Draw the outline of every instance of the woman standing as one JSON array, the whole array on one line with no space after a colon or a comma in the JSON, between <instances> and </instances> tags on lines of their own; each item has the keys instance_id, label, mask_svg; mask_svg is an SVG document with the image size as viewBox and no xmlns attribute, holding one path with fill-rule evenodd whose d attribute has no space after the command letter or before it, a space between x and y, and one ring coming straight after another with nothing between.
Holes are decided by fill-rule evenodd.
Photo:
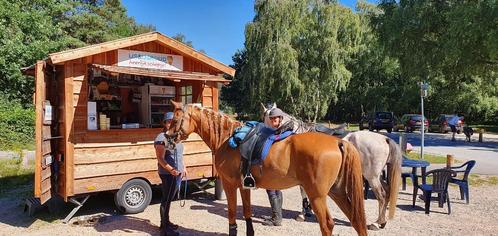
<instances>
[{"instance_id":1,"label":"woman standing","mask_svg":"<svg viewBox=\"0 0 498 236\"><path fill-rule=\"evenodd\" d=\"M160 231L160 235L171 235L176 236L180 234L176 230L178 229L178 225L172 223L170 220L169 214L171 203L178 190L178 183L181 181L181 177L186 175L187 173L183 163L183 144L179 143L172 149L167 149L166 147L167 141L165 135L165 131L168 130L172 122L174 116L173 112L169 112L164 115L163 124L164 127L163 132L159 133L155 140L154 145L158 162L158 170L162 183L161 187L162 189L162 195L160 209L161 222Z\"/></svg>"}]
</instances>

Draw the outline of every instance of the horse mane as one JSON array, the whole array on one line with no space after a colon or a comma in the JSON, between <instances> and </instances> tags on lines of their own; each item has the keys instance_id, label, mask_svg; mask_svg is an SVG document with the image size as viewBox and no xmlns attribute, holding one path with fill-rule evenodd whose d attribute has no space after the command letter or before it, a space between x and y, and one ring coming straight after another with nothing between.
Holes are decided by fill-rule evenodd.
<instances>
[{"instance_id":1,"label":"horse mane","mask_svg":"<svg viewBox=\"0 0 498 236\"><path fill-rule=\"evenodd\" d=\"M193 105L189 105L191 106L191 117L197 116L198 118L195 132L199 134L205 143L213 150L218 149L232 134L235 128L240 127L242 124L238 121L231 118L227 115L213 110L209 108L202 107Z\"/></svg>"}]
</instances>

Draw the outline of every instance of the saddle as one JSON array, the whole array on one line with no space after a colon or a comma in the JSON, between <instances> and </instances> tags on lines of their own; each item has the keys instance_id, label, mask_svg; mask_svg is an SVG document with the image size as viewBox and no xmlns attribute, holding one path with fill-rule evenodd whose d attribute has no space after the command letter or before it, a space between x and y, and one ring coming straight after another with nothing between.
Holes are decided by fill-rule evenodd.
<instances>
[{"instance_id":1,"label":"saddle","mask_svg":"<svg viewBox=\"0 0 498 236\"><path fill-rule=\"evenodd\" d=\"M293 131L279 129L277 130L270 128L261 123L248 122L246 125L235 131L229 141L230 146L233 148L240 147L240 151L242 159L241 168L241 174L244 176L242 186L246 189L252 189L256 188L255 181L250 171L252 165L261 165L269 152L269 150L274 142L281 140L293 134ZM247 126L251 129L247 132ZM278 135L274 133L278 131Z\"/></svg>"},{"instance_id":2,"label":"saddle","mask_svg":"<svg viewBox=\"0 0 498 236\"><path fill-rule=\"evenodd\" d=\"M328 128L322 125L315 125L313 130L312 131L316 132L320 132L325 134L337 136L343 136L345 133L346 124L343 124L335 128Z\"/></svg>"}]
</instances>

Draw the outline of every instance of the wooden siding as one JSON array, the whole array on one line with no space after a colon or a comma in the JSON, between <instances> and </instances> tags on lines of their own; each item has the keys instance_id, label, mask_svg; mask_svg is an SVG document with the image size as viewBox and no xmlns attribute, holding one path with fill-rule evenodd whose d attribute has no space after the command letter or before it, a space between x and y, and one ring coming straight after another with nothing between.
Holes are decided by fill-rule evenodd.
<instances>
[{"instance_id":1,"label":"wooden siding","mask_svg":"<svg viewBox=\"0 0 498 236\"><path fill-rule=\"evenodd\" d=\"M63 91L59 108L62 113L59 125L64 138L59 140L57 147L63 154L59 176L59 193L66 199L77 194L115 189L131 178L143 178L152 183L158 182L157 173L157 163L152 144L152 142L161 129L122 129L87 131L88 69L91 64L113 65L117 64L117 51L115 50L65 62L63 66L57 66L57 76L60 80L59 93ZM193 135L185 145L185 163L188 168L191 178L212 177L214 173L212 153L197 135ZM177 86L189 84L193 86L193 100L198 99L204 104L216 110L218 109L218 94L217 83L210 83L187 81L181 81ZM220 71L184 54L184 71L208 73L218 75ZM127 47L123 49L162 53L176 54L181 55L178 51L164 46L156 42L150 42L144 44ZM179 101L179 95L175 100Z\"/></svg>"}]
</instances>

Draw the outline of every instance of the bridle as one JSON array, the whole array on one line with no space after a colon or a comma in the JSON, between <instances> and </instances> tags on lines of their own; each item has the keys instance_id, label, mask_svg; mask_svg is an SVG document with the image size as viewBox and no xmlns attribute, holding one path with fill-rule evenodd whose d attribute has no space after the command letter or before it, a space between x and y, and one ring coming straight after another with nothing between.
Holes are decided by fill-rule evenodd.
<instances>
[{"instance_id":1,"label":"bridle","mask_svg":"<svg viewBox=\"0 0 498 236\"><path fill-rule=\"evenodd\" d=\"M185 115L188 113L186 112L185 111L183 104L181 108L182 114L182 116L177 118L176 116L174 119L173 119L175 127L175 128L172 134L168 135L167 134L167 138L176 140L179 136L182 137L186 135L186 133L183 126L184 126ZM192 115L190 111L189 115L190 123L191 124Z\"/></svg>"}]
</instances>

